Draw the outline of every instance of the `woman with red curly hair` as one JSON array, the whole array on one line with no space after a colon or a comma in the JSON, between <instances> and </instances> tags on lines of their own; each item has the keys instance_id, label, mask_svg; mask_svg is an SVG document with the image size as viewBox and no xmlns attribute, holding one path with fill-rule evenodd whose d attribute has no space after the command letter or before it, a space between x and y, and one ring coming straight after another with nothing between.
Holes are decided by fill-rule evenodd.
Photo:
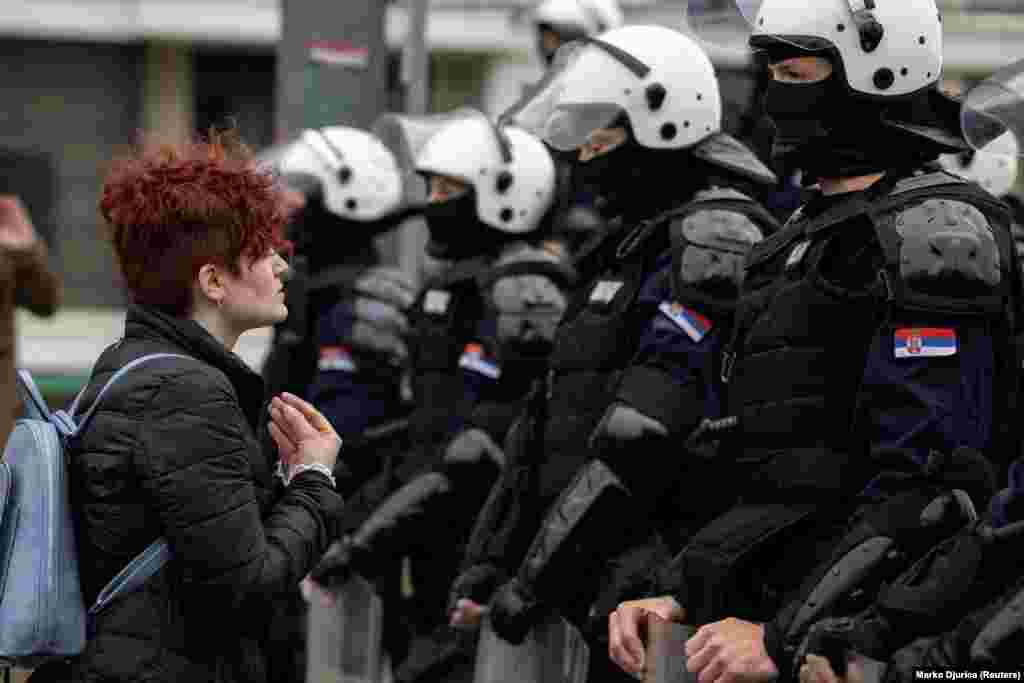
<instances>
[{"instance_id":1,"label":"woman with red curly hair","mask_svg":"<svg viewBox=\"0 0 1024 683\"><path fill-rule=\"evenodd\" d=\"M121 681L270 681L268 642L269 610L275 595L291 594L329 542L329 521L341 505L331 474L341 442L327 421L308 403L286 394L271 401L269 430L278 453L260 447L266 417L262 380L230 350L245 330L272 325L287 317L281 277L287 267L276 251L284 248L282 202L272 177L260 171L232 138L214 138L209 142L139 154L116 163L105 182L100 205L130 295L124 337L100 355L82 403L87 406L112 374L132 360L154 352L184 355L150 362L125 375L101 406L83 436L70 448L72 489L84 599L91 605L101 588L156 537L167 537L174 555L168 564L139 590L124 596L99 615L84 653L68 666L43 666L32 680Z\"/></svg>"}]
</instances>

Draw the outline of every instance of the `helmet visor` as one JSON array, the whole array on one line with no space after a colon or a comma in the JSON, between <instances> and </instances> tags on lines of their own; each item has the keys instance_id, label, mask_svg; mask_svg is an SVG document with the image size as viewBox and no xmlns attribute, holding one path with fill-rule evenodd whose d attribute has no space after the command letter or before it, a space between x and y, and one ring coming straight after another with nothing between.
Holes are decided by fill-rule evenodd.
<instances>
[{"instance_id":1,"label":"helmet visor","mask_svg":"<svg viewBox=\"0 0 1024 683\"><path fill-rule=\"evenodd\" d=\"M776 25L767 34L765 19L761 15L765 0L685 0L684 29L701 42L712 58L740 60L750 60L754 55L775 61L800 56L814 56L832 46L822 38L802 34L806 29L791 21ZM863 4L863 0L849 0L851 25L859 24L854 15L857 4ZM794 19L800 19L803 15L796 14Z\"/></svg>"},{"instance_id":2,"label":"helmet visor","mask_svg":"<svg viewBox=\"0 0 1024 683\"><path fill-rule=\"evenodd\" d=\"M623 79L615 78L616 73L624 75L626 83L632 80L629 71L641 78L647 67L630 56L598 41L589 40L570 43L560 48L550 68L540 83L516 104L502 115L501 120L521 127L542 140L557 151L567 152L575 150L586 144L595 131L613 126L624 116L622 87Z\"/></svg>"},{"instance_id":3,"label":"helmet visor","mask_svg":"<svg viewBox=\"0 0 1024 683\"><path fill-rule=\"evenodd\" d=\"M964 98L961 111L961 124L966 141L976 150L992 154L1019 156L1021 152L1018 144L1024 131L1024 64L1022 60L1001 69L970 90Z\"/></svg>"},{"instance_id":4,"label":"helmet visor","mask_svg":"<svg viewBox=\"0 0 1024 683\"><path fill-rule=\"evenodd\" d=\"M483 113L470 108L461 108L449 113L425 115L409 115L394 113L385 114L378 118L373 127L373 131L395 155L404 180L406 200L408 203L421 206L426 203L429 192L428 181L419 169L424 153L431 141L442 131L457 123L469 120L492 125ZM496 131L495 144L500 146L505 143L504 138L499 138ZM460 176L465 174L453 172L449 175Z\"/></svg>"}]
</instances>

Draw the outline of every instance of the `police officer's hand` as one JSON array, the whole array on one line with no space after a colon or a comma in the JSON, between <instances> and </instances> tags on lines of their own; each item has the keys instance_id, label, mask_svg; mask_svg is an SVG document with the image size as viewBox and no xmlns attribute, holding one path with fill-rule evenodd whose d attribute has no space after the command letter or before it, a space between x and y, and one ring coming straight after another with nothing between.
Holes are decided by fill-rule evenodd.
<instances>
[{"instance_id":1,"label":"police officer's hand","mask_svg":"<svg viewBox=\"0 0 1024 683\"><path fill-rule=\"evenodd\" d=\"M410 327L406 312L415 300L416 290L414 283L402 270L382 266L367 269L354 284L354 297L343 304L354 321L347 339L341 340L354 348L387 356L404 362L408 355L405 339Z\"/></svg>"},{"instance_id":2,"label":"police officer's hand","mask_svg":"<svg viewBox=\"0 0 1024 683\"><path fill-rule=\"evenodd\" d=\"M357 572L360 558L360 550L349 535L338 540L334 541L301 584L302 592L307 601L318 599L323 605L332 605L334 601L332 590L348 581Z\"/></svg>"},{"instance_id":3,"label":"police officer's hand","mask_svg":"<svg viewBox=\"0 0 1024 683\"><path fill-rule=\"evenodd\" d=\"M479 604L468 598L460 598L456 603L454 608L451 613L449 622L452 627L468 629L475 629L479 627L483 619L487 614L489 610L486 606Z\"/></svg>"},{"instance_id":4,"label":"police officer's hand","mask_svg":"<svg viewBox=\"0 0 1024 683\"><path fill-rule=\"evenodd\" d=\"M668 430L662 423L641 413L631 406L621 403L613 403L606 411L590 440L591 446L603 440L609 439L615 441L633 441L649 435L668 436Z\"/></svg>"},{"instance_id":5,"label":"police officer's hand","mask_svg":"<svg viewBox=\"0 0 1024 683\"><path fill-rule=\"evenodd\" d=\"M803 665L800 667L799 676L800 683L863 683L865 679L863 666L856 655L849 660L846 677L840 677L834 671L826 658L818 655L808 654Z\"/></svg>"},{"instance_id":6,"label":"police officer's hand","mask_svg":"<svg viewBox=\"0 0 1024 683\"><path fill-rule=\"evenodd\" d=\"M686 642L687 669L698 676L699 683L760 683L778 678L779 672L773 660L769 657L765 646L763 625L732 618L727 619L703 626Z\"/></svg>"},{"instance_id":7,"label":"police officer's hand","mask_svg":"<svg viewBox=\"0 0 1024 683\"><path fill-rule=\"evenodd\" d=\"M502 581L503 575L493 564L485 563L480 563L463 570L453 582L449 591L448 604L448 612L451 616L458 608L460 601L467 599L476 604L486 602L493 594L498 584Z\"/></svg>"},{"instance_id":8,"label":"police officer's hand","mask_svg":"<svg viewBox=\"0 0 1024 683\"><path fill-rule=\"evenodd\" d=\"M475 464L488 459L494 462L499 468L503 468L505 464L505 456L502 450L491 438L487 433L479 429L473 428L462 432L453 439L445 450L444 462L451 465L466 464Z\"/></svg>"},{"instance_id":9,"label":"police officer's hand","mask_svg":"<svg viewBox=\"0 0 1024 683\"><path fill-rule=\"evenodd\" d=\"M609 656L624 672L638 677L642 675L645 664L645 646L640 633L645 632L648 615L652 613L667 621L681 622L685 620L685 610L670 596L652 598L623 602L609 616Z\"/></svg>"}]
</instances>

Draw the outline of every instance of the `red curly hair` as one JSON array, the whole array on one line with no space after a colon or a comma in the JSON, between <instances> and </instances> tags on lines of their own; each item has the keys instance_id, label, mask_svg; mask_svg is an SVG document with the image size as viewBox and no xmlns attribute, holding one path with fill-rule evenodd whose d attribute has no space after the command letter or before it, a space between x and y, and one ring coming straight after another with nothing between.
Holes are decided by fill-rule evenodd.
<instances>
[{"instance_id":1,"label":"red curly hair","mask_svg":"<svg viewBox=\"0 0 1024 683\"><path fill-rule=\"evenodd\" d=\"M238 275L243 264L250 265L272 249L287 250L291 245L284 239L285 217L276 178L257 167L250 152L234 132L211 132L209 139L178 146L142 147L114 161L105 179L99 207L133 302L157 307L180 317L191 312L193 287L201 266L212 262Z\"/></svg>"}]
</instances>

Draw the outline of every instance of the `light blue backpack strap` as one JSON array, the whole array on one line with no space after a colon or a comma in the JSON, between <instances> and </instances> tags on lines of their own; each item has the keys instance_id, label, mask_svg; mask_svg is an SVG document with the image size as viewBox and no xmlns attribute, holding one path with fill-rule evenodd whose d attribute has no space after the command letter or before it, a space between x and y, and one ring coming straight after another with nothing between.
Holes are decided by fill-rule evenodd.
<instances>
[{"instance_id":1,"label":"light blue backpack strap","mask_svg":"<svg viewBox=\"0 0 1024 683\"><path fill-rule=\"evenodd\" d=\"M172 558L172 552L166 540L161 538L155 541L137 556L108 583L100 592L95 602L88 610L89 617L93 617L104 609L115 599L121 595L129 593L137 589L159 571Z\"/></svg>"},{"instance_id":2,"label":"light blue backpack strap","mask_svg":"<svg viewBox=\"0 0 1024 683\"><path fill-rule=\"evenodd\" d=\"M102 388L90 407L80 419L76 417L77 407L82 394L81 392L71 407L68 416L76 426L75 433L85 428L104 397L113 385L121 379L121 377L138 366L151 361L163 358L182 358L187 359L192 357L180 354L164 353L157 353L140 357L128 363L115 372Z\"/></svg>"},{"instance_id":3,"label":"light blue backpack strap","mask_svg":"<svg viewBox=\"0 0 1024 683\"><path fill-rule=\"evenodd\" d=\"M25 409L27 418L47 421L51 420L51 413L42 395L28 370L17 369L17 389Z\"/></svg>"},{"instance_id":4,"label":"light blue backpack strap","mask_svg":"<svg viewBox=\"0 0 1024 683\"><path fill-rule=\"evenodd\" d=\"M165 539L159 538L139 554L102 589L95 602L88 610L88 617L93 617L104 609L115 599L140 587L155 574L170 560L172 555L170 547ZM162 358L191 358L183 354L159 353L143 356L128 363L118 370L101 389L96 398L81 419L76 421L74 416L83 392L77 397L70 410L70 414L59 411L55 417L70 426L72 431L67 435L76 434L85 428L104 397L113 385L124 375L142 364Z\"/></svg>"}]
</instances>

